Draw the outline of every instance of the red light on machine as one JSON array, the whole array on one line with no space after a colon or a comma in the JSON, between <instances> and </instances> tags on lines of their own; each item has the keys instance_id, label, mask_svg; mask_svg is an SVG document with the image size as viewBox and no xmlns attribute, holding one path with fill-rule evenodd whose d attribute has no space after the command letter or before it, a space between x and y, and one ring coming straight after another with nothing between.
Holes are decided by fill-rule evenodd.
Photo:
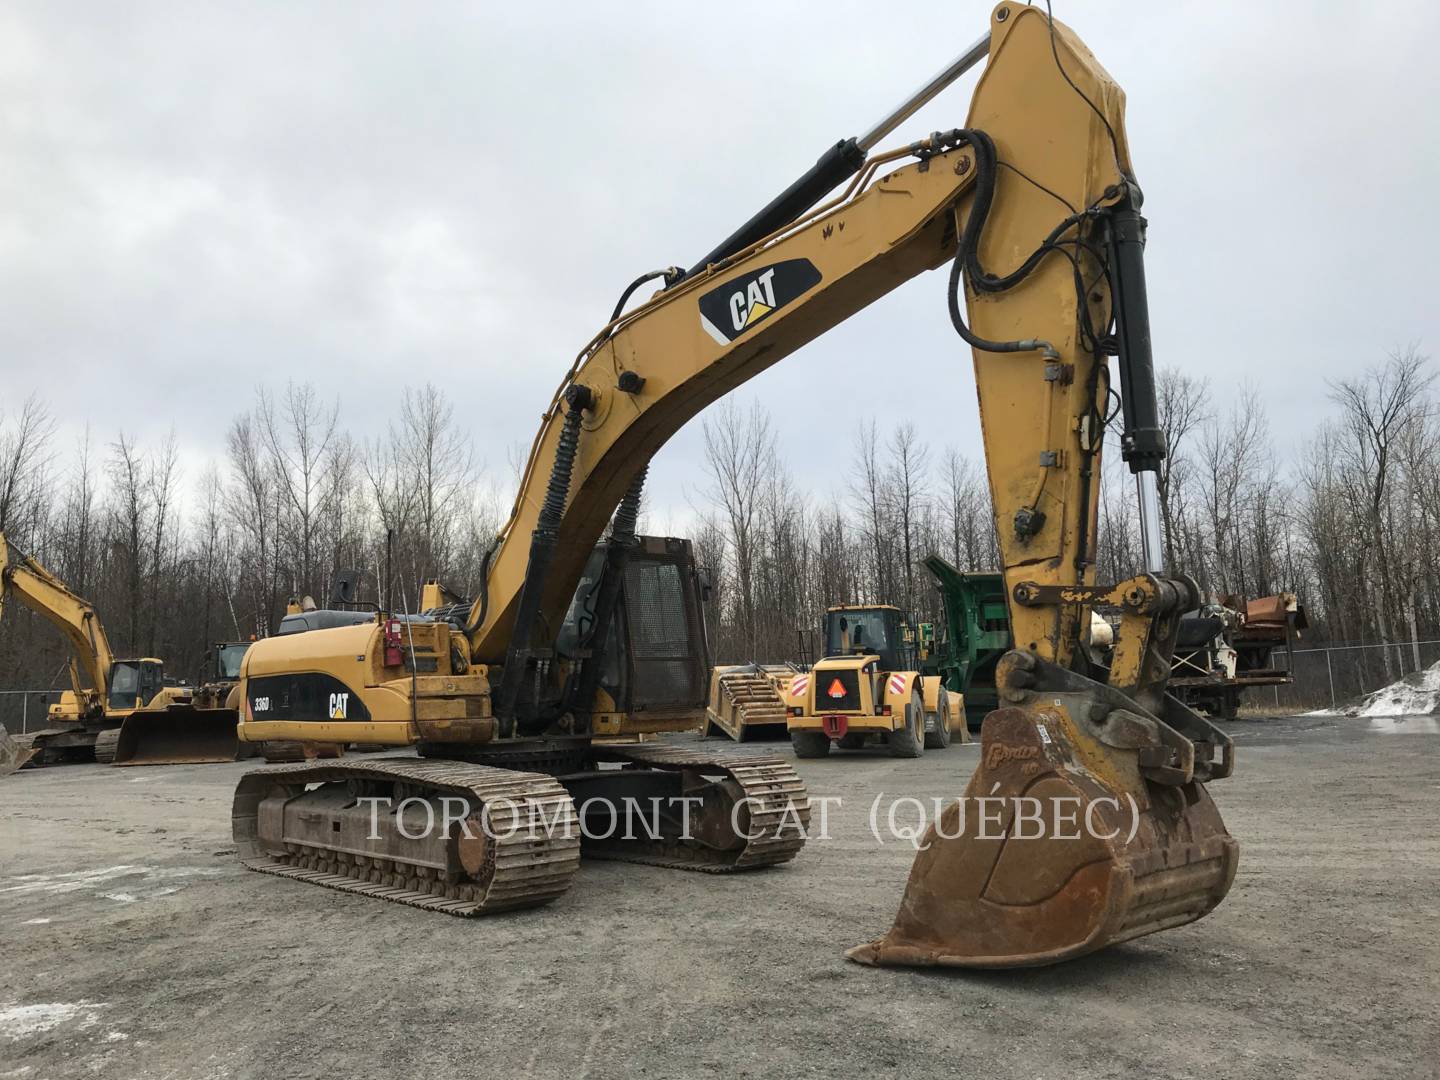
<instances>
[{"instance_id":1,"label":"red light on machine","mask_svg":"<svg viewBox=\"0 0 1440 1080\"><path fill-rule=\"evenodd\" d=\"M846 690L841 680L837 677L832 682L827 690L827 695L834 699L840 699L846 697Z\"/></svg>"},{"instance_id":2,"label":"red light on machine","mask_svg":"<svg viewBox=\"0 0 1440 1080\"><path fill-rule=\"evenodd\" d=\"M403 662L401 639L401 625L399 620L391 619L386 621L384 628L384 664L388 667L400 666Z\"/></svg>"},{"instance_id":3,"label":"red light on machine","mask_svg":"<svg viewBox=\"0 0 1440 1080\"><path fill-rule=\"evenodd\" d=\"M890 704L886 704L881 707L881 715L888 716L892 715L892 710Z\"/></svg>"}]
</instances>

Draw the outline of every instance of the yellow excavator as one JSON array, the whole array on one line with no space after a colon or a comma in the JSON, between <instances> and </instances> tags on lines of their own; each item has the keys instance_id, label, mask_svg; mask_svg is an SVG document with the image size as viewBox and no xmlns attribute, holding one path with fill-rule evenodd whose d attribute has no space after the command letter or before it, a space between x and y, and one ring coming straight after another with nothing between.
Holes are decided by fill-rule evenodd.
<instances>
[{"instance_id":1,"label":"yellow excavator","mask_svg":"<svg viewBox=\"0 0 1440 1080\"><path fill-rule=\"evenodd\" d=\"M235 679L195 689L165 685L164 662L155 658L117 659L96 610L41 564L0 534L0 616L7 600L14 597L56 626L70 643L69 673L71 685L49 709L45 729L18 737L12 762L16 767L85 762L147 764L235 760L242 749L236 731L238 711L224 708L224 697ZM236 676L239 656L232 647L228 654Z\"/></svg>"},{"instance_id":2,"label":"yellow excavator","mask_svg":"<svg viewBox=\"0 0 1440 1080\"><path fill-rule=\"evenodd\" d=\"M49 707L46 728L17 738L20 765L40 765L97 760L97 740L105 737L101 755L112 745L111 738L131 711L148 703L164 686L163 662L153 658L119 659L114 656L98 614L89 603L72 592L55 575L0 534L0 616L6 602L14 597L57 627L71 645L69 668L71 689L61 693L60 700Z\"/></svg>"},{"instance_id":3,"label":"yellow excavator","mask_svg":"<svg viewBox=\"0 0 1440 1080\"><path fill-rule=\"evenodd\" d=\"M637 279L564 377L534 441L512 515L487 557L482 595L453 621L378 616L365 624L257 642L244 661L242 737L416 743L422 757L352 764L283 766L243 777L234 800L234 832L245 864L259 870L463 915L548 902L569 886L583 837L586 853L704 869L738 869L790 859L804 839L786 825L804 817L805 793L783 761L665 747L599 750L593 735L645 720L643 694L623 702L605 690L609 616L650 619L678 665L686 654L678 568L634 559L632 536L641 483L652 455L698 411L912 277L947 264L949 317L972 352L1015 647L998 666L999 707L983 724L981 759L966 796L994 800L979 813L959 800L945 809L916 860L893 928L847 954L859 963L1001 967L1047 964L1201 918L1226 896L1239 854L1204 786L1231 773L1231 740L1165 692L1178 616L1197 602L1195 583L1162 568L1155 472L1166 451L1157 418L1143 263L1145 225L1125 134L1122 92L1076 35L1038 8L1007 2L994 7L985 36L864 135L834 144L803 177L689 270L670 268ZM1095 582L1095 544L1102 436L1112 417L1112 354L1122 403L1121 452L1138 481L1146 571L1126 582ZM881 152L877 144L958 76L984 59L966 124ZM657 833L624 840L598 829L626 798L696 799L687 830L664 814ZM1123 610L1108 667L1089 654L1081 632L1097 603ZM1065 808L1067 831L1018 829L1022 796ZM629 295L655 278L664 288L628 311ZM579 601L589 629L564 625ZM613 517L599 566L590 553ZM1072 817L1092 826L1069 836Z\"/></svg>"}]
</instances>

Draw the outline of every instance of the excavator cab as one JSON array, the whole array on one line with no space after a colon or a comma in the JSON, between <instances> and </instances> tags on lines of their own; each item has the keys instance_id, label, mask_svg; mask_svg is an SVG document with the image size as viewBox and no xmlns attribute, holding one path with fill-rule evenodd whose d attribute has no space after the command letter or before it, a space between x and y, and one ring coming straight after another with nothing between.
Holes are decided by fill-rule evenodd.
<instances>
[{"instance_id":1,"label":"excavator cab","mask_svg":"<svg viewBox=\"0 0 1440 1080\"><path fill-rule=\"evenodd\" d=\"M107 711L113 712L138 708L147 704L164 687L164 667L162 661L151 658L116 660L111 669Z\"/></svg>"},{"instance_id":2,"label":"excavator cab","mask_svg":"<svg viewBox=\"0 0 1440 1080\"><path fill-rule=\"evenodd\" d=\"M588 653L600 664L598 687L609 700L592 716L592 730L599 735L615 735L674 729L703 710L707 694L709 665L703 605L704 585L696 569L690 542L685 539L641 536L626 560L619 595L602 650L595 650L591 641L598 599L607 567L605 546L597 547L590 557L556 642L556 653L582 663Z\"/></svg>"},{"instance_id":3,"label":"excavator cab","mask_svg":"<svg viewBox=\"0 0 1440 1080\"><path fill-rule=\"evenodd\" d=\"M227 642L217 644L214 648L215 679L220 682L235 682L239 680L244 658L252 643L248 642Z\"/></svg>"}]
</instances>

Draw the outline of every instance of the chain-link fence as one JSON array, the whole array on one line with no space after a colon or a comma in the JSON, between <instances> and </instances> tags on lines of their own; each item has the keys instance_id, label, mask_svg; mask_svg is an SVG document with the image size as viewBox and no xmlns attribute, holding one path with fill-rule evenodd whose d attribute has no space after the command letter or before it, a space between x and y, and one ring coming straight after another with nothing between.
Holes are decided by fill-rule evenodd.
<instances>
[{"instance_id":1,"label":"chain-link fence","mask_svg":"<svg viewBox=\"0 0 1440 1080\"><path fill-rule=\"evenodd\" d=\"M0 724L13 735L24 734L45 727L48 706L59 699L60 691L16 690L0 690Z\"/></svg>"},{"instance_id":2,"label":"chain-link fence","mask_svg":"<svg viewBox=\"0 0 1440 1080\"><path fill-rule=\"evenodd\" d=\"M1440 662L1440 639L1387 644L1347 644L1294 650L1294 683L1288 686L1250 688L1244 695L1243 707L1252 710L1304 711L1341 705L1355 698L1386 686L1403 677ZM59 690L0 690L0 723L12 734L22 734L44 728L49 704L59 699ZM1284 655L1277 649L1276 660Z\"/></svg>"},{"instance_id":3,"label":"chain-link fence","mask_svg":"<svg viewBox=\"0 0 1440 1080\"><path fill-rule=\"evenodd\" d=\"M1406 676L1440 662L1440 639L1389 644L1347 644L1294 650L1294 684L1287 686L1253 688L1246 693L1243 704L1252 709L1276 708L1288 711L1303 711L1342 705L1355 698L1382 688Z\"/></svg>"}]
</instances>

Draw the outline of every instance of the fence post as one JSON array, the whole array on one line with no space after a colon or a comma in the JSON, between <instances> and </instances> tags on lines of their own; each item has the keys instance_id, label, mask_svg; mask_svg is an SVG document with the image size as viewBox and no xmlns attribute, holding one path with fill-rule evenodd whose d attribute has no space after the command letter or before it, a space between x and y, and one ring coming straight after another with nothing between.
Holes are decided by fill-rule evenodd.
<instances>
[{"instance_id":1,"label":"fence post","mask_svg":"<svg viewBox=\"0 0 1440 1080\"><path fill-rule=\"evenodd\" d=\"M1332 709L1337 705L1334 685L1333 668L1331 657L1332 649L1326 648L1325 652L1327 664L1327 673L1328 677Z\"/></svg>"}]
</instances>

